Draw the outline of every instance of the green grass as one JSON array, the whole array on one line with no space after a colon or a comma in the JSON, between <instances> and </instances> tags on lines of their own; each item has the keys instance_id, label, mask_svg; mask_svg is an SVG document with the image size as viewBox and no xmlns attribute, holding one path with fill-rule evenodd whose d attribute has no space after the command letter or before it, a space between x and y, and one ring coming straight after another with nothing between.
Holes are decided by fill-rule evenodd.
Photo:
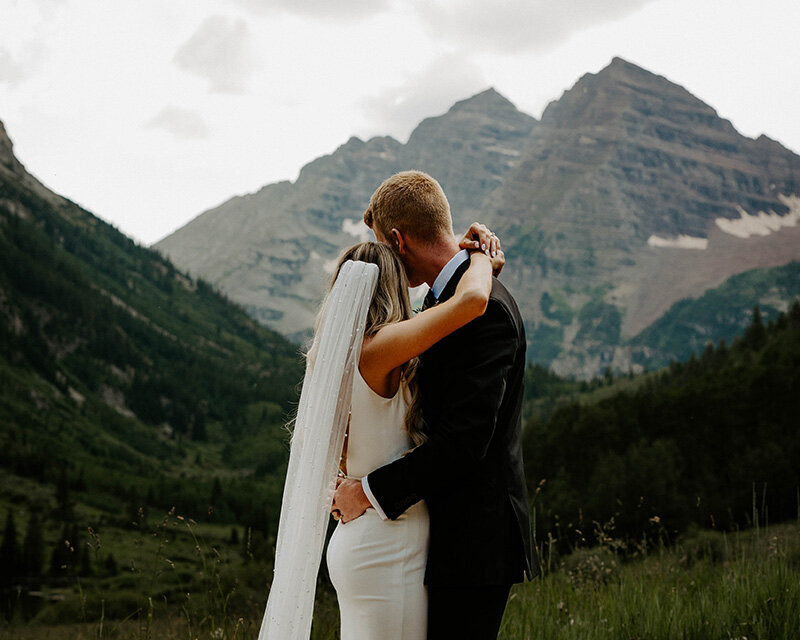
<instances>
[{"instance_id":1,"label":"green grass","mask_svg":"<svg viewBox=\"0 0 800 640\"><path fill-rule=\"evenodd\" d=\"M782 526L756 532L723 535L713 532L702 532L669 550L658 550L642 558L625 561L615 560L601 549L578 553L583 557L569 570L564 566L537 581L515 587L508 607L500 637L504 639L559 639L604 640L638 638L650 640L738 638L743 640L796 638L800 623L800 529L796 526Z\"/></svg>"},{"instance_id":2,"label":"green grass","mask_svg":"<svg viewBox=\"0 0 800 640\"><path fill-rule=\"evenodd\" d=\"M578 549L560 558L543 552L546 573L535 581L514 586L500 634L501 640L554 639L608 640L625 639L659 640L722 639L774 640L795 638L800 625L800 524L786 524L740 532L693 531L671 547L640 548L624 556L614 552L620 545L607 538L602 546ZM86 585L82 593L75 584L60 591L66 599L50 606L60 608L63 615L41 615L28 624L17 622L0 630L0 637L18 640L146 639L213 638L256 639L267 592L251 585L268 581L269 568L259 563L246 564L224 549L217 554L210 547L222 545L222 529L211 525L196 525L172 515L126 551L141 563L137 569L103 584ZM318 590L313 640L337 640L338 612L334 594L325 587ZM90 618L85 622L77 622L85 609ZM123 619L138 609L139 615Z\"/></svg>"}]
</instances>

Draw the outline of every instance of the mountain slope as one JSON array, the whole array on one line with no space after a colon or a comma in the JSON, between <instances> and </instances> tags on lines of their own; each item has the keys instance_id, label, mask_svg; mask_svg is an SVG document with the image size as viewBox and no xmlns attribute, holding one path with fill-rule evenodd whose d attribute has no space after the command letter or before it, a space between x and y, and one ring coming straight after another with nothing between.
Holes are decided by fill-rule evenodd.
<instances>
[{"instance_id":1,"label":"mountain slope","mask_svg":"<svg viewBox=\"0 0 800 640\"><path fill-rule=\"evenodd\" d=\"M217 456L223 444L240 441L260 427L264 469L279 479L285 460L283 418L296 394L294 386L302 374L296 346L262 326L203 281L187 277L156 252L140 246L103 221L43 187L14 158L11 143L0 124L0 432L0 465L9 473L54 483L60 472L75 473L79 467L92 481L96 499L105 493L111 504L131 487L143 488L142 476L172 475L180 467L184 473L204 473L187 461L187 449L198 450L194 443L214 443L218 468L237 464L232 456ZM254 425L249 414L257 407L261 418ZM256 467L256 460L245 460L241 466Z\"/></svg>"},{"instance_id":2,"label":"mountain slope","mask_svg":"<svg viewBox=\"0 0 800 640\"><path fill-rule=\"evenodd\" d=\"M787 300L800 299L800 262L795 261L783 266L766 269L754 269L733 276L719 287L709 290L697 299L685 299L676 303L659 319L630 341L631 345L647 347L636 351L642 362L651 368L664 366L673 361L685 361L694 353L699 355L708 343L723 340L729 343L737 336L742 334L751 321L753 308L757 305L763 318L773 321L780 313L788 310Z\"/></svg>"},{"instance_id":3,"label":"mountain slope","mask_svg":"<svg viewBox=\"0 0 800 640\"><path fill-rule=\"evenodd\" d=\"M709 106L668 80L618 58L597 74L588 74L546 109L523 157L494 198L491 219L505 243L511 264L506 278L521 301L522 312L545 351L532 344L535 359L552 362L557 372L590 375L610 366L626 370L632 363L630 349L619 347L661 316L675 301L696 296L749 268L779 266L800 257L800 158L765 136L754 141L741 135Z\"/></svg>"},{"instance_id":4,"label":"mountain slope","mask_svg":"<svg viewBox=\"0 0 800 640\"><path fill-rule=\"evenodd\" d=\"M405 145L387 137L362 141L354 137L335 151L304 166L295 183L284 182L266 186L257 193L233 199L201 215L154 246L182 267L213 282L262 322L298 339L312 326L318 304L327 283L329 265L343 247L369 236L361 220L370 196L383 179L401 169L422 168L438 178L449 196L456 226L463 229L480 214L482 201L501 184L504 176L519 158L536 120L518 111L510 102L491 89L453 106L446 114L422 121Z\"/></svg>"},{"instance_id":5,"label":"mountain slope","mask_svg":"<svg viewBox=\"0 0 800 640\"><path fill-rule=\"evenodd\" d=\"M561 373L590 378L608 367L625 371L657 363L633 339L680 301L695 298L749 269L778 267L800 257L800 157L764 135L754 140L741 135L711 107L679 85L617 57L599 73L585 75L559 99L549 104L539 123L516 110L505 98L490 90L455 105L446 115L422 121L405 146L390 138L352 139L333 154L306 165L295 183L278 183L205 213L156 245L182 267L209 279L265 323L296 339L310 328L326 280L325 269L338 250L364 235L360 217L371 191L395 169L420 168L440 179L450 199L457 228L476 218L490 223L502 238L509 261L502 278L518 299L528 329L530 358ZM714 322L702 330L718 340Z\"/></svg>"}]
</instances>

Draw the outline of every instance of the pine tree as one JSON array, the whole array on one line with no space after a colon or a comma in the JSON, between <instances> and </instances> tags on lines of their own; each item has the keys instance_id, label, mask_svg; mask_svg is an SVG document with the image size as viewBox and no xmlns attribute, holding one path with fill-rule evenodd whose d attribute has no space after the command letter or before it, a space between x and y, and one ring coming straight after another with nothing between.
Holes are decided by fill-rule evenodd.
<instances>
[{"instance_id":1,"label":"pine tree","mask_svg":"<svg viewBox=\"0 0 800 640\"><path fill-rule=\"evenodd\" d=\"M87 487L83 468L81 468L76 482L74 488L78 491L85 491Z\"/></svg>"},{"instance_id":2,"label":"pine tree","mask_svg":"<svg viewBox=\"0 0 800 640\"><path fill-rule=\"evenodd\" d=\"M779 312L775 322L775 329L779 331L785 331L788 326L788 318L786 312Z\"/></svg>"},{"instance_id":3,"label":"pine tree","mask_svg":"<svg viewBox=\"0 0 800 640\"><path fill-rule=\"evenodd\" d=\"M73 507L70 493L68 476L65 468L62 466L56 488L57 514L58 519L64 522L71 522L73 518Z\"/></svg>"},{"instance_id":4,"label":"pine tree","mask_svg":"<svg viewBox=\"0 0 800 640\"><path fill-rule=\"evenodd\" d=\"M53 576L63 576L69 573L72 563L72 558L74 551L69 535L70 535L67 525L64 525L62 532L57 540L51 554L50 567L50 574Z\"/></svg>"},{"instance_id":5,"label":"pine tree","mask_svg":"<svg viewBox=\"0 0 800 640\"><path fill-rule=\"evenodd\" d=\"M760 309L757 305L753 310L752 321L745 331L742 342L750 349L757 350L764 346L766 339L766 330L761 315Z\"/></svg>"},{"instance_id":6,"label":"pine tree","mask_svg":"<svg viewBox=\"0 0 800 640\"><path fill-rule=\"evenodd\" d=\"M713 341L709 341L706 345L702 353L701 357L701 361L704 366L709 366L713 363L715 354L714 345Z\"/></svg>"},{"instance_id":7,"label":"pine tree","mask_svg":"<svg viewBox=\"0 0 800 640\"><path fill-rule=\"evenodd\" d=\"M788 314L788 320L790 325L795 328L800 328L800 301L795 299L789 309Z\"/></svg>"},{"instance_id":8,"label":"pine tree","mask_svg":"<svg viewBox=\"0 0 800 640\"><path fill-rule=\"evenodd\" d=\"M1 579L4 587L13 584L13 579L19 576L21 567L21 561L20 550L18 544L16 526L14 521L13 512L9 510L5 525L2 544L0 544L0 564L3 568Z\"/></svg>"},{"instance_id":9,"label":"pine tree","mask_svg":"<svg viewBox=\"0 0 800 640\"><path fill-rule=\"evenodd\" d=\"M32 579L34 582L38 582L42 574L44 555L44 546L40 521L36 512L32 512L28 524L22 550L22 565L25 575Z\"/></svg>"},{"instance_id":10,"label":"pine tree","mask_svg":"<svg viewBox=\"0 0 800 640\"><path fill-rule=\"evenodd\" d=\"M220 481L218 477L215 477L212 486L211 494L209 503L212 507L216 508L218 505L222 496L222 490Z\"/></svg>"},{"instance_id":11,"label":"pine tree","mask_svg":"<svg viewBox=\"0 0 800 640\"><path fill-rule=\"evenodd\" d=\"M193 423L192 436L194 440L203 442L207 440L207 434L204 414L198 409L193 415Z\"/></svg>"}]
</instances>

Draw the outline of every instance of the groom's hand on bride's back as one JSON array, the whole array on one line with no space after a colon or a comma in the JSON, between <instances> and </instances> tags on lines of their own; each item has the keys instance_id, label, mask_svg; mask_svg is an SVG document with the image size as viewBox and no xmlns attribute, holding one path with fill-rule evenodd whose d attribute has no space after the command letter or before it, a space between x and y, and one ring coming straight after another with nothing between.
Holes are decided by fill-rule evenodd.
<instances>
[{"instance_id":1,"label":"groom's hand on bride's back","mask_svg":"<svg viewBox=\"0 0 800 640\"><path fill-rule=\"evenodd\" d=\"M331 510L333 517L341 522L346 523L359 517L372 505L364 492L361 482L353 479L339 479L337 482L337 486Z\"/></svg>"}]
</instances>

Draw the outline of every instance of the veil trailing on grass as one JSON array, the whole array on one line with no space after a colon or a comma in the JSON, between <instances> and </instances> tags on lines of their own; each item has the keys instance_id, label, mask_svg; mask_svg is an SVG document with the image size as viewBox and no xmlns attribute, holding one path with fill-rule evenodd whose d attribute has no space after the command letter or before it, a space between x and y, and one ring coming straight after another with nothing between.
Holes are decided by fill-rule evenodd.
<instances>
[{"instance_id":1,"label":"veil trailing on grass","mask_svg":"<svg viewBox=\"0 0 800 640\"><path fill-rule=\"evenodd\" d=\"M327 297L308 359L292 441L278 529L274 576L258 640L308 640L311 629L315 590L351 402L354 373L359 361L368 310L378 279L378 265L348 260L342 267L334 285Z\"/></svg>"}]
</instances>

